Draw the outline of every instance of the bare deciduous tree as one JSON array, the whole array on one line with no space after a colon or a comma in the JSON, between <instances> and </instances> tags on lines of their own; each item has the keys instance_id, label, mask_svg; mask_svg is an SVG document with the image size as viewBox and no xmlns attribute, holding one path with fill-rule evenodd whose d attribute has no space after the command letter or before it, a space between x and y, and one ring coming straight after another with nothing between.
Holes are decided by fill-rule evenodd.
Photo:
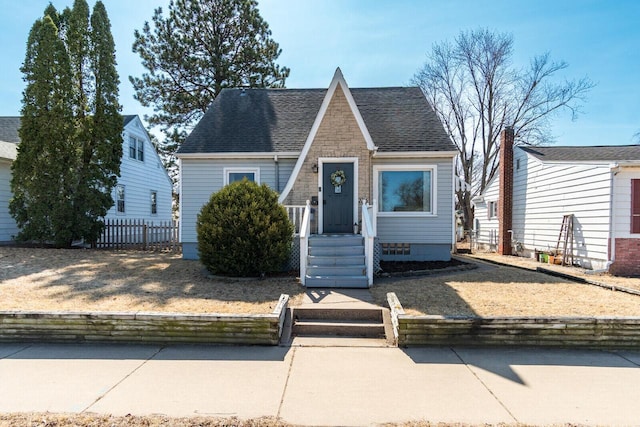
<instances>
[{"instance_id":1,"label":"bare deciduous tree","mask_svg":"<svg viewBox=\"0 0 640 427\"><path fill-rule=\"evenodd\" d=\"M549 123L554 114L567 109L575 120L586 94L595 85L587 78L554 82L557 73L567 68L568 64L563 61L553 62L547 53L534 57L526 69L517 69L512 65L513 47L513 37L505 33L495 33L484 28L460 33L453 43L445 42L434 44L426 62L414 77L413 82L421 87L459 151L459 160L456 173L464 182L472 185L463 185L456 189L458 208L463 210L466 229L470 229L473 216L471 204L472 197L483 191L498 170L499 134L505 126L513 125L517 141L532 145L552 142Z\"/></svg>"}]
</instances>

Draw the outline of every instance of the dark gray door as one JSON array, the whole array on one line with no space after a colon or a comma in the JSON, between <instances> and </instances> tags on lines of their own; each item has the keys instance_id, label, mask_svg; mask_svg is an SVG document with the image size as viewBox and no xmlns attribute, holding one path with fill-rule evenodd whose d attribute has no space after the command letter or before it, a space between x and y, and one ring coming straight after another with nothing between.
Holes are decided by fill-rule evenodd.
<instances>
[{"instance_id":1,"label":"dark gray door","mask_svg":"<svg viewBox=\"0 0 640 427\"><path fill-rule=\"evenodd\" d=\"M355 175L353 163L323 163L323 233L353 233L354 219L353 204ZM345 181L339 185L335 185L342 181L343 176Z\"/></svg>"}]
</instances>

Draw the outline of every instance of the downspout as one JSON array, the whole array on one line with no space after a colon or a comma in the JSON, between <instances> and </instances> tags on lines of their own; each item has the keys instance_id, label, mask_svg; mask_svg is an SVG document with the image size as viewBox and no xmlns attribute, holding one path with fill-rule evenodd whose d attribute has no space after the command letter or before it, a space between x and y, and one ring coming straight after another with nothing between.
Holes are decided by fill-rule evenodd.
<instances>
[{"instance_id":1,"label":"downspout","mask_svg":"<svg viewBox=\"0 0 640 427\"><path fill-rule=\"evenodd\" d=\"M606 264L605 271L609 271L608 270L615 260L615 235L614 200L614 183L615 177L619 170L619 165L614 163L611 167L610 192L610 210L609 214L610 222L610 233L609 238L610 244L609 259Z\"/></svg>"},{"instance_id":2,"label":"downspout","mask_svg":"<svg viewBox=\"0 0 640 427\"><path fill-rule=\"evenodd\" d=\"M279 168L278 155L276 154L274 155L275 171L275 187L277 192L280 193L280 187L279 172Z\"/></svg>"},{"instance_id":3,"label":"downspout","mask_svg":"<svg viewBox=\"0 0 640 427\"><path fill-rule=\"evenodd\" d=\"M606 273L609 271L610 267L615 261L615 239L614 196L614 179L619 170L619 164L612 164L610 167L611 171L610 184L610 197L609 204L610 202L609 215L609 243L608 260L603 269L585 271L586 274L595 274Z\"/></svg>"}]
</instances>

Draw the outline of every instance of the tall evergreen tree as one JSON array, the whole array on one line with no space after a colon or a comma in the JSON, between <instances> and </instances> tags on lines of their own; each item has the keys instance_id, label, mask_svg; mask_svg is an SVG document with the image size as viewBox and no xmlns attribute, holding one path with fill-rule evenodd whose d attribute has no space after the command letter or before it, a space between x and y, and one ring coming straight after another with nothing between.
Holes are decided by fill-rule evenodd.
<instances>
[{"instance_id":1,"label":"tall evergreen tree","mask_svg":"<svg viewBox=\"0 0 640 427\"><path fill-rule=\"evenodd\" d=\"M163 8L156 9L153 18L153 28L146 21L141 31L136 30L133 51L140 55L143 66L149 71L140 77L129 76L136 92L135 98L144 106L154 108L155 113L147 119L152 126L159 126L166 137L160 147L168 167L172 166L172 156L186 136L187 132L201 117L222 88L242 86L261 87L283 87L289 74L289 68L279 66L276 61L282 51L272 38L270 29L258 12L256 0L170 0L168 8L168 16L163 15Z\"/></svg>"},{"instance_id":2,"label":"tall evergreen tree","mask_svg":"<svg viewBox=\"0 0 640 427\"><path fill-rule=\"evenodd\" d=\"M111 193L118 175L122 150L122 134L123 124L118 101L118 78L115 66L115 50L109 22L104 5L97 1L90 21L87 0L75 0L73 7L59 14L51 4L45 10L45 17L36 21L30 33L22 71L26 85L23 97L22 120L17 158L13 165L12 189L14 196L10 204L10 210L21 230L18 239L52 242L61 247L68 247L75 240L95 241L103 228L102 218L113 204Z\"/></svg>"}]
</instances>

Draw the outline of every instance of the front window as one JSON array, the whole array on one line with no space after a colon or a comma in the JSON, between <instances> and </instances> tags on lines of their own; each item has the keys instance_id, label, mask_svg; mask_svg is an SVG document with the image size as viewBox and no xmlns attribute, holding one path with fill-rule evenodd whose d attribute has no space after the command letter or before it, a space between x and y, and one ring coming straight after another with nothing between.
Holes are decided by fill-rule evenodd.
<instances>
[{"instance_id":1,"label":"front window","mask_svg":"<svg viewBox=\"0 0 640 427\"><path fill-rule=\"evenodd\" d=\"M260 183L259 174L259 169L255 168L225 168L224 170L225 178L225 185L230 184L237 181L240 181L246 178L248 180L252 182Z\"/></svg>"},{"instance_id":2,"label":"front window","mask_svg":"<svg viewBox=\"0 0 640 427\"><path fill-rule=\"evenodd\" d=\"M433 199L433 182L434 168L416 167L385 167L377 167L377 188L377 194L380 213L413 215L418 214L434 214Z\"/></svg>"},{"instance_id":3,"label":"front window","mask_svg":"<svg viewBox=\"0 0 640 427\"><path fill-rule=\"evenodd\" d=\"M125 187L122 185L117 185L116 190L116 197L117 213L125 213Z\"/></svg>"}]
</instances>

